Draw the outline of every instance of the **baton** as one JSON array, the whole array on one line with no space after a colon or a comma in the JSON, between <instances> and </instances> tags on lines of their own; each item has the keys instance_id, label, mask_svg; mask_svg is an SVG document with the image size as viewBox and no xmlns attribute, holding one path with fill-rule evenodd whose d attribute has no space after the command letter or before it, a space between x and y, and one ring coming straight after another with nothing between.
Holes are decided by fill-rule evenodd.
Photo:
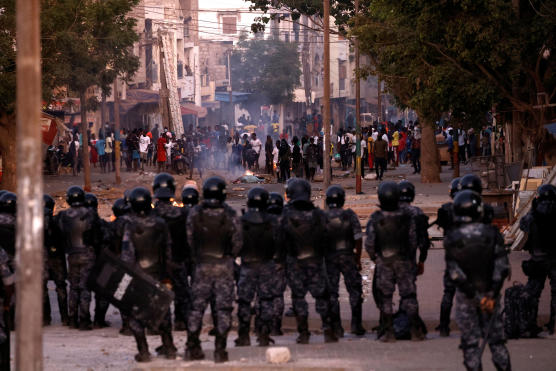
<instances>
[{"instance_id":1,"label":"baton","mask_svg":"<svg viewBox=\"0 0 556 371\"><path fill-rule=\"evenodd\" d=\"M486 346L488 342L488 338L492 329L492 327L496 318L500 302L500 300L496 300L495 308L494 309L483 337L483 340L480 346L479 359L481 359L484 352Z\"/></svg>"}]
</instances>

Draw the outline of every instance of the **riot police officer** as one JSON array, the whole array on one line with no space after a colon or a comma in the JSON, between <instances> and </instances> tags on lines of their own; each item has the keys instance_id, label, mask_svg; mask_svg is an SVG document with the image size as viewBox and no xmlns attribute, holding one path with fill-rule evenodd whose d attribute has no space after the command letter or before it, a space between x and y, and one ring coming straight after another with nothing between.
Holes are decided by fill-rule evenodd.
<instances>
[{"instance_id":1,"label":"riot police officer","mask_svg":"<svg viewBox=\"0 0 556 371\"><path fill-rule=\"evenodd\" d=\"M286 185L286 195L289 203L284 207L280 224L281 235L287 250L286 265L287 280L292 292L292 298L299 335L296 341L301 344L309 343L310 333L308 327L308 306L305 296L309 291L315 299L316 311L320 314L324 330L325 342L337 342L338 340L331 327L330 306L330 295L327 280L324 258L325 251L327 247L326 232L326 215L322 210L314 206L310 199L311 193L311 187L308 181L298 178L291 178Z\"/></svg>"},{"instance_id":2,"label":"riot police officer","mask_svg":"<svg viewBox=\"0 0 556 371\"><path fill-rule=\"evenodd\" d=\"M541 329L537 327L537 316L539 300L547 278L550 280L551 296L550 317L546 327L550 334L554 333L556 309L556 251L553 234L553 229L556 224L556 187L550 184L539 186L530 211L520 220L520 229L525 231L527 240L523 250L529 251L531 258L523 263L523 271L529 277L525 288L533 303L534 309L531 313L528 329L530 336L536 336Z\"/></svg>"},{"instance_id":3,"label":"riot police officer","mask_svg":"<svg viewBox=\"0 0 556 371\"><path fill-rule=\"evenodd\" d=\"M282 328L282 319L284 312L285 305L284 304L284 294L287 283L285 269L285 265L284 254L279 251L284 249L280 245L275 258L275 266L276 270L275 275L276 295L273 301L275 320L270 334L274 336L279 336L283 335ZM267 212L280 217L283 211L284 201L283 197L278 192L270 192ZM294 317L293 308L289 308Z\"/></svg>"},{"instance_id":4,"label":"riot police officer","mask_svg":"<svg viewBox=\"0 0 556 371\"><path fill-rule=\"evenodd\" d=\"M456 225L449 231L444 240L444 247L446 251L446 261L450 277L457 286L456 299L456 321L461 332L461 347L464 355L464 364L467 370L482 370L480 345L481 335L487 333L487 340L492 354L492 358L497 370L511 370L509 354L505 346L505 338L501 307L498 303L504 279L508 276L510 268L508 257L503 238L496 228L488 224L481 222L483 210L481 198L478 193L469 190L459 191L454 200L454 221Z\"/></svg>"},{"instance_id":5,"label":"riot police officer","mask_svg":"<svg viewBox=\"0 0 556 371\"><path fill-rule=\"evenodd\" d=\"M391 342L396 340L393 328L393 306L392 299L397 284L400 296L400 309L406 313L410 320L412 340L423 340L424 336L418 314L418 305L416 296L415 273L415 262L412 258L412 252L416 251L417 238L415 221L407 211L399 207L399 189L397 184L393 182L384 182L379 185L378 194L381 210L374 212L369 219L366 230L367 236L365 247L370 257L376 264L376 284L381 298L379 306L383 320L384 334L380 337L380 341Z\"/></svg>"},{"instance_id":6,"label":"riot police officer","mask_svg":"<svg viewBox=\"0 0 556 371\"><path fill-rule=\"evenodd\" d=\"M129 197L132 213L129 217L129 221L125 224L122 245L121 260L134 265L156 280L169 285L169 267L171 256L171 238L166 223L152 211L150 191L142 187L135 187ZM139 353L134 358L139 362L150 362L150 355L146 338L144 324L133 316L129 316L129 325L136 341ZM171 315L169 309L157 330L161 333L162 347L157 348L157 352L169 359L175 358L177 350L174 345L171 330Z\"/></svg>"},{"instance_id":7,"label":"riot police officer","mask_svg":"<svg viewBox=\"0 0 556 371\"><path fill-rule=\"evenodd\" d=\"M349 295L352 315L351 326L351 332L356 335L361 336L366 332L362 325L362 279L360 274L361 266L360 262L362 246L362 239L363 235L358 217L351 209L344 209L345 195L343 188L337 185L331 185L326 192L326 203L329 208L326 212L327 220L327 237L329 245L325 258L326 269L330 286L330 293L332 324L336 337L343 337L343 329L341 324L339 298L339 286L340 274L344 275L344 281Z\"/></svg>"},{"instance_id":8,"label":"riot police officer","mask_svg":"<svg viewBox=\"0 0 556 371\"><path fill-rule=\"evenodd\" d=\"M470 190L482 195L483 188L481 179L477 175L473 174L467 174L461 178L458 184L458 191L466 190ZM481 221L488 224L492 223L494 215L494 211L491 205L483 202L483 213Z\"/></svg>"},{"instance_id":9,"label":"riot police officer","mask_svg":"<svg viewBox=\"0 0 556 371\"><path fill-rule=\"evenodd\" d=\"M450 333L450 319L453 302L456 290L456 286L451 280L449 276L447 267L445 268L443 278L443 285L444 289L440 310L440 322L436 329L442 337L447 337ZM446 236L450 229L454 227L454 223L453 202L449 202L442 205L438 210L436 224L443 229L443 235ZM450 184L449 191L450 198L453 200L459 191L459 184L462 178L454 178Z\"/></svg>"},{"instance_id":10,"label":"riot police officer","mask_svg":"<svg viewBox=\"0 0 556 371\"><path fill-rule=\"evenodd\" d=\"M95 261L95 247L100 243L98 239L101 235L99 220L95 212L85 206L85 192L79 186L72 186L67 189L66 200L71 208L61 211L57 216L57 225L65 239L65 252L68 256L70 290L68 312L70 327L88 330L92 330L89 308L91 300L91 293L87 286L87 279Z\"/></svg>"},{"instance_id":11,"label":"riot police officer","mask_svg":"<svg viewBox=\"0 0 556 371\"><path fill-rule=\"evenodd\" d=\"M54 220L54 214L55 201L49 194L44 194L43 198L44 212L44 237L45 259L44 276L45 274L44 289L43 322L48 326L51 322L51 310L50 301L48 293L47 283L50 279L55 282L58 305L62 324L67 326L68 322L67 281L67 269L64 248L61 240L60 232Z\"/></svg>"},{"instance_id":12,"label":"riot police officer","mask_svg":"<svg viewBox=\"0 0 556 371\"><path fill-rule=\"evenodd\" d=\"M175 295L174 330L179 331L185 331L189 304L190 304L187 266L189 258L189 251L186 241L185 224L186 220L186 216L180 207L173 206L172 202L176 191L176 183L174 178L168 173L160 173L155 177L152 186L155 199L156 197L155 209L155 213L166 221L170 234L172 242L172 267L173 265L172 278L173 288Z\"/></svg>"},{"instance_id":13,"label":"riot police officer","mask_svg":"<svg viewBox=\"0 0 556 371\"><path fill-rule=\"evenodd\" d=\"M106 236L110 234L110 224L98 216L98 198L92 193L85 193L85 206L95 213L97 219L100 227L101 235L97 240L99 241L95 248L95 255L97 258L100 256L102 249L108 244L102 239ZM105 320L109 305L109 302L103 298L98 296L95 293L95 310L93 326L95 328L102 328L109 327L110 323Z\"/></svg>"},{"instance_id":14,"label":"riot police officer","mask_svg":"<svg viewBox=\"0 0 556 371\"><path fill-rule=\"evenodd\" d=\"M15 277L14 272L10 266L9 262L10 258L4 249L0 246L0 329L0 370L10 370L10 330L9 325L6 321L6 317L4 312L5 308L9 307L15 288Z\"/></svg>"},{"instance_id":15,"label":"riot police officer","mask_svg":"<svg viewBox=\"0 0 556 371\"><path fill-rule=\"evenodd\" d=\"M214 176L206 180L203 186L203 202L190 210L187 219L187 239L192 251L192 259L195 266L191 288L192 298L192 305L188 320L188 336L185 356L186 360L197 360L205 358L201 347L199 336L202 326L203 315L209 301L213 296L217 321L214 325L216 330L214 358L215 362L226 362L228 358L226 347L227 336L231 326L231 313L233 308L234 288L234 260L242 246L241 226L234 210L225 203L226 195L226 184L223 178Z\"/></svg>"},{"instance_id":16,"label":"riot police officer","mask_svg":"<svg viewBox=\"0 0 556 371\"><path fill-rule=\"evenodd\" d=\"M0 238L2 242L2 246L5 250L9 257L9 264L12 271L15 271L15 249L16 229L17 195L8 191L4 191L0 198Z\"/></svg>"},{"instance_id":17,"label":"riot police officer","mask_svg":"<svg viewBox=\"0 0 556 371\"><path fill-rule=\"evenodd\" d=\"M246 346L250 345L249 331L251 319L251 304L256 295L259 312L260 326L258 330L258 341L260 346L268 346L271 340L269 336L274 319L273 300L276 295L274 281L275 268L273 259L276 253L278 236L277 227L277 218L273 215L266 212L269 195L267 191L261 187L254 187L247 194L247 211L241 218L243 242L239 255L241 263L237 286L238 304L238 338L235 342L237 346Z\"/></svg>"}]
</instances>

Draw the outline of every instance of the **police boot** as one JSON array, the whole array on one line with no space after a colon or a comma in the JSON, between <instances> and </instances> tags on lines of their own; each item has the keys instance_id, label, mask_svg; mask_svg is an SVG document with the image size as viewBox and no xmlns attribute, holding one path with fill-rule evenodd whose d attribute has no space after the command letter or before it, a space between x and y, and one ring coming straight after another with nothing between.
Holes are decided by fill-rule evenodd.
<instances>
[{"instance_id":1,"label":"police boot","mask_svg":"<svg viewBox=\"0 0 556 371\"><path fill-rule=\"evenodd\" d=\"M362 325L362 305L363 304L359 303L352 307L351 329L351 333L358 336L362 336L366 334L366 330Z\"/></svg>"},{"instance_id":2,"label":"police boot","mask_svg":"<svg viewBox=\"0 0 556 371\"><path fill-rule=\"evenodd\" d=\"M309 343L310 333L308 327L308 320L307 316L297 316L296 318L299 335L296 341L297 341L298 344L307 344Z\"/></svg>"},{"instance_id":3,"label":"police boot","mask_svg":"<svg viewBox=\"0 0 556 371\"><path fill-rule=\"evenodd\" d=\"M214 362L217 363L223 363L228 361L228 353L226 352L227 334L217 334L215 341Z\"/></svg>"},{"instance_id":4,"label":"police boot","mask_svg":"<svg viewBox=\"0 0 556 371\"><path fill-rule=\"evenodd\" d=\"M174 323L174 331L186 331L187 329L185 322L181 320L176 320Z\"/></svg>"},{"instance_id":5,"label":"police boot","mask_svg":"<svg viewBox=\"0 0 556 371\"><path fill-rule=\"evenodd\" d=\"M245 346L249 346L251 345L250 341L249 330L249 323L244 321L240 320L238 330L238 337L235 341L235 345L238 347Z\"/></svg>"},{"instance_id":6,"label":"police boot","mask_svg":"<svg viewBox=\"0 0 556 371\"><path fill-rule=\"evenodd\" d=\"M479 366L474 368L466 366L466 370L469 371L481 371L483 370L482 365Z\"/></svg>"},{"instance_id":7,"label":"police boot","mask_svg":"<svg viewBox=\"0 0 556 371\"><path fill-rule=\"evenodd\" d=\"M280 336L284 335L282 329L282 319L277 317L273 320L273 324L272 329L270 335L275 336Z\"/></svg>"},{"instance_id":8,"label":"police boot","mask_svg":"<svg viewBox=\"0 0 556 371\"><path fill-rule=\"evenodd\" d=\"M175 359L176 357L177 349L174 344L172 335L170 331L162 331L161 338L162 342L162 346L158 347L156 350L159 355L162 355L166 357L164 358L171 359Z\"/></svg>"},{"instance_id":9,"label":"police boot","mask_svg":"<svg viewBox=\"0 0 556 371\"><path fill-rule=\"evenodd\" d=\"M441 337L448 337L450 334L450 316L451 308L446 308L442 306L441 308L440 317L440 323L436 328L436 330L440 332L439 333Z\"/></svg>"},{"instance_id":10,"label":"police boot","mask_svg":"<svg viewBox=\"0 0 556 371\"><path fill-rule=\"evenodd\" d=\"M330 327L332 331L332 332L336 338L343 338L344 336L344 330L341 323L341 319L339 314L334 314L331 319L330 322Z\"/></svg>"},{"instance_id":11,"label":"police boot","mask_svg":"<svg viewBox=\"0 0 556 371\"><path fill-rule=\"evenodd\" d=\"M420 321L418 315L416 315L411 318L410 317L411 330L410 328L411 336L411 340L414 341L420 341L425 340L425 335L423 332Z\"/></svg>"},{"instance_id":12,"label":"police boot","mask_svg":"<svg viewBox=\"0 0 556 371\"><path fill-rule=\"evenodd\" d=\"M105 320L105 319L109 304L107 301L101 300L96 300L96 305L94 318L93 327L97 329L100 328L105 328L110 326L110 323Z\"/></svg>"},{"instance_id":13,"label":"police boot","mask_svg":"<svg viewBox=\"0 0 556 371\"><path fill-rule=\"evenodd\" d=\"M86 318L81 318L79 322L79 330L82 331L89 331L93 329L90 319Z\"/></svg>"},{"instance_id":14,"label":"police boot","mask_svg":"<svg viewBox=\"0 0 556 371\"><path fill-rule=\"evenodd\" d=\"M274 344L275 343L273 339L271 338L270 337L270 325L265 323L264 323L260 325L260 330L258 338L258 345L262 347L265 347L270 345L270 343Z\"/></svg>"},{"instance_id":15,"label":"police boot","mask_svg":"<svg viewBox=\"0 0 556 371\"><path fill-rule=\"evenodd\" d=\"M323 327L324 331L324 342L329 343L338 342L339 335L343 336L343 329L340 320L338 315L333 321L329 318L322 318Z\"/></svg>"},{"instance_id":16,"label":"police boot","mask_svg":"<svg viewBox=\"0 0 556 371\"><path fill-rule=\"evenodd\" d=\"M59 294L58 297L58 305L61 318L61 321L63 325L68 325L69 322L68 311L67 296L63 297L62 298Z\"/></svg>"},{"instance_id":17,"label":"police boot","mask_svg":"<svg viewBox=\"0 0 556 371\"><path fill-rule=\"evenodd\" d=\"M79 328L78 319L77 315L72 315L74 316L69 317L68 325L70 328L77 329Z\"/></svg>"},{"instance_id":18,"label":"police boot","mask_svg":"<svg viewBox=\"0 0 556 371\"><path fill-rule=\"evenodd\" d=\"M186 344L185 359L186 361L190 361L201 360L205 358L205 356L200 345L199 332L188 332L188 336Z\"/></svg>"},{"instance_id":19,"label":"police boot","mask_svg":"<svg viewBox=\"0 0 556 371\"><path fill-rule=\"evenodd\" d=\"M396 339L393 327L393 315L384 313L383 316L383 329L384 333L383 334L379 339L383 342L394 342L397 340Z\"/></svg>"},{"instance_id":20,"label":"police boot","mask_svg":"<svg viewBox=\"0 0 556 371\"><path fill-rule=\"evenodd\" d=\"M127 316L121 315L122 321L122 326L119 332L121 335L126 336L132 336L133 334L133 333L130 328L129 324L129 320Z\"/></svg>"},{"instance_id":21,"label":"police boot","mask_svg":"<svg viewBox=\"0 0 556 371\"><path fill-rule=\"evenodd\" d=\"M138 350L138 354L135 355L135 360L138 362L150 362L151 360L151 356L149 352L146 337L144 333L140 333L142 334L135 334L135 337L137 345Z\"/></svg>"}]
</instances>

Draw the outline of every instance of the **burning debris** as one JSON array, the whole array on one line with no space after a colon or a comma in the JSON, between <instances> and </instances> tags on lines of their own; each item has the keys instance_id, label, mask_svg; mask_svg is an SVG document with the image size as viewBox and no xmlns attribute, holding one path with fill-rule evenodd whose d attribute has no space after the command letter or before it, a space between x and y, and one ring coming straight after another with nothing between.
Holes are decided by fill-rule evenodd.
<instances>
[{"instance_id":1,"label":"burning debris","mask_svg":"<svg viewBox=\"0 0 556 371\"><path fill-rule=\"evenodd\" d=\"M246 170L244 174L233 182L234 184L245 183L249 183L253 184L258 183L264 183L266 182L266 178L255 175L254 173L248 170Z\"/></svg>"}]
</instances>

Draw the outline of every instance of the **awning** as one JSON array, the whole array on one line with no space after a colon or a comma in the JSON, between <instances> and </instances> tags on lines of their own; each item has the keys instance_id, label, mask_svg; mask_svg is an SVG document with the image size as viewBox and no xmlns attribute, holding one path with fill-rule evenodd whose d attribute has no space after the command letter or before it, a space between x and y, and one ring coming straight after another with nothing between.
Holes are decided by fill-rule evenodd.
<instances>
[{"instance_id":1,"label":"awning","mask_svg":"<svg viewBox=\"0 0 556 371\"><path fill-rule=\"evenodd\" d=\"M198 106L192 103L182 103L180 104L181 108L181 115L189 115L189 114L197 116L199 118L204 118L207 114L207 109L204 107Z\"/></svg>"},{"instance_id":2,"label":"awning","mask_svg":"<svg viewBox=\"0 0 556 371\"><path fill-rule=\"evenodd\" d=\"M240 92L234 91L236 92L232 92L232 101L233 103L237 103L247 101L251 93ZM216 92L215 95L215 101L224 102L230 103L230 96L229 92Z\"/></svg>"}]
</instances>

